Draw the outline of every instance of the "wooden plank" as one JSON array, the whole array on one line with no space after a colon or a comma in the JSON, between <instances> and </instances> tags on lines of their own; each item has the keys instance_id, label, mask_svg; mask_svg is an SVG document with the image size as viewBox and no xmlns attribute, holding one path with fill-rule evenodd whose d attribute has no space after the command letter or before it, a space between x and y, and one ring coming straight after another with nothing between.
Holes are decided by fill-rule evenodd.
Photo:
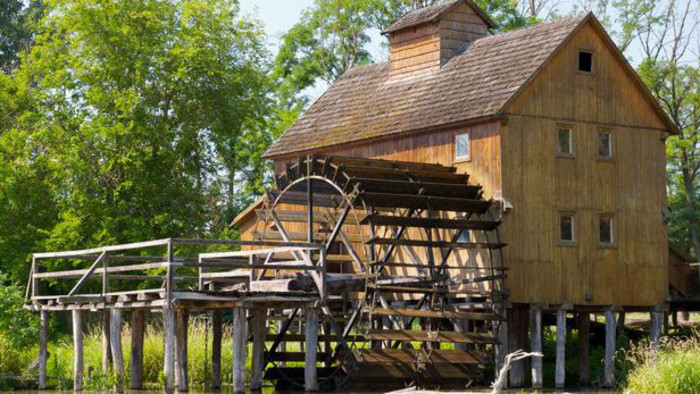
<instances>
[{"instance_id":1,"label":"wooden plank","mask_svg":"<svg viewBox=\"0 0 700 394\"><path fill-rule=\"evenodd\" d=\"M397 169L387 168L373 168L353 166L347 165L343 167L345 173L354 178L391 179L395 180L397 179L412 180L424 182L463 184L468 184L469 175L464 174L451 173L438 171Z\"/></svg>"},{"instance_id":2,"label":"wooden plank","mask_svg":"<svg viewBox=\"0 0 700 394\"><path fill-rule=\"evenodd\" d=\"M212 318L212 371L212 389L217 391L221 386L221 362L222 328L222 310L211 310Z\"/></svg>"},{"instance_id":3,"label":"wooden plank","mask_svg":"<svg viewBox=\"0 0 700 394\"><path fill-rule=\"evenodd\" d=\"M325 158L321 158L321 160L329 160L336 165L342 164L345 166L352 166L376 168L404 169L407 170L421 170L452 173L456 171L456 168L451 166L445 166L438 163L433 163L409 161L391 160L362 158L345 156L339 156L333 155Z\"/></svg>"},{"instance_id":4,"label":"wooden plank","mask_svg":"<svg viewBox=\"0 0 700 394\"><path fill-rule=\"evenodd\" d=\"M542 310L534 306L531 310L531 352L542 352ZM531 361L532 383L532 388L537 390L542 388L543 381L542 380L542 357L533 357Z\"/></svg>"},{"instance_id":5,"label":"wooden plank","mask_svg":"<svg viewBox=\"0 0 700 394\"><path fill-rule=\"evenodd\" d=\"M75 295L84 285L87 281L93 274L98 265L102 262L106 255L106 252L102 252L99 257L98 257L87 271L80 279L76 285L72 288L68 294L70 296Z\"/></svg>"},{"instance_id":6,"label":"wooden plank","mask_svg":"<svg viewBox=\"0 0 700 394\"><path fill-rule=\"evenodd\" d=\"M446 229L463 229L489 231L496 229L501 223L500 221L487 221L460 219L426 218L420 217L391 216L375 214L371 214L362 218L360 224L367 224L371 223L378 226L397 226Z\"/></svg>"},{"instance_id":7,"label":"wooden plank","mask_svg":"<svg viewBox=\"0 0 700 394\"><path fill-rule=\"evenodd\" d=\"M414 182L406 180L392 179L356 178L353 181L358 185L360 190L367 192L384 193L388 192L398 194L420 194L439 197L444 197L476 199L482 190L481 186L459 183L455 184L449 183L423 182Z\"/></svg>"},{"instance_id":8,"label":"wooden plank","mask_svg":"<svg viewBox=\"0 0 700 394\"><path fill-rule=\"evenodd\" d=\"M131 331L132 335L131 340L130 376L130 388L133 390L141 390L143 387L143 349L144 343L145 315L146 311L143 309L134 309L131 313L132 322L131 323Z\"/></svg>"},{"instance_id":9,"label":"wooden plank","mask_svg":"<svg viewBox=\"0 0 700 394\"><path fill-rule=\"evenodd\" d=\"M251 362L251 368L250 391L258 391L262 389L263 380L264 358L264 353L265 337L267 326L266 314L267 310L265 308L257 307L252 310L252 332L253 342Z\"/></svg>"},{"instance_id":10,"label":"wooden plank","mask_svg":"<svg viewBox=\"0 0 700 394\"><path fill-rule=\"evenodd\" d=\"M175 312L173 307L169 302L163 309L163 320L164 342L164 368L163 373L165 377L165 391L172 394L174 388L175 366Z\"/></svg>"},{"instance_id":11,"label":"wooden plank","mask_svg":"<svg viewBox=\"0 0 700 394\"><path fill-rule=\"evenodd\" d=\"M39 389L42 390L46 389L47 385L47 371L48 349L48 336L49 314L47 310L42 309L40 312L39 346Z\"/></svg>"},{"instance_id":12,"label":"wooden plank","mask_svg":"<svg viewBox=\"0 0 700 394\"><path fill-rule=\"evenodd\" d=\"M399 316L408 317L427 318L450 319L464 319L489 321L503 319L492 313L469 312L465 311L436 311L419 309L399 308L373 308L372 310L367 312L379 316Z\"/></svg>"},{"instance_id":13,"label":"wooden plank","mask_svg":"<svg viewBox=\"0 0 700 394\"><path fill-rule=\"evenodd\" d=\"M360 363L377 364L383 364L402 363L412 365L417 361L422 350L408 349L361 349L359 352ZM435 364L484 364L488 363L488 357L483 353L476 351L452 350L433 350L429 352L429 362Z\"/></svg>"},{"instance_id":14,"label":"wooden plank","mask_svg":"<svg viewBox=\"0 0 700 394\"><path fill-rule=\"evenodd\" d=\"M77 256L83 256L93 254L97 254L105 252L114 252L155 247L167 245L170 241L170 239L161 239L150 241L106 246L95 248L71 251L53 252L36 253L32 256L39 259L56 258L69 258Z\"/></svg>"},{"instance_id":15,"label":"wooden plank","mask_svg":"<svg viewBox=\"0 0 700 394\"><path fill-rule=\"evenodd\" d=\"M370 330L365 336L368 340L391 341L404 341L427 342L443 342L469 344L494 344L498 342L494 337L488 334L476 333L465 333L446 331L431 332L427 331L403 330L392 330L385 329L381 330Z\"/></svg>"},{"instance_id":16,"label":"wooden plank","mask_svg":"<svg viewBox=\"0 0 700 394\"><path fill-rule=\"evenodd\" d=\"M460 249L492 249L496 250L505 247L506 243L495 243L473 242L466 243L442 241L419 240L411 239L399 239L374 237L367 240L367 244L402 246L423 247L445 248Z\"/></svg>"},{"instance_id":17,"label":"wooden plank","mask_svg":"<svg viewBox=\"0 0 700 394\"><path fill-rule=\"evenodd\" d=\"M280 351L268 355L268 359L278 362L305 362L306 358L306 352L284 352ZM329 356L330 358L330 353L322 352L317 352L317 362L324 362Z\"/></svg>"},{"instance_id":18,"label":"wooden plank","mask_svg":"<svg viewBox=\"0 0 700 394\"><path fill-rule=\"evenodd\" d=\"M584 386L588 385L590 382L590 357L589 353L590 349L590 315L586 312L578 312L578 336L579 372L579 383Z\"/></svg>"},{"instance_id":19,"label":"wooden plank","mask_svg":"<svg viewBox=\"0 0 700 394\"><path fill-rule=\"evenodd\" d=\"M614 358L616 343L616 320L612 310L605 310L605 342L604 365L604 380L603 385L608 388L612 388L615 387L614 363Z\"/></svg>"},{"instance_id":20,"label":"wooden plank","mask_svg":"<svg viewBox=\"0 0 700 394\"><path fill-rule=\"evenodd\" d=\"M136 271L143 270L165 268L168 266L168 262L162 262L158 263L151 263L117 266L111 266L106 269L106 273L125 272ZM79 278L86 274L90 269L80 269L78 270L72 270L49 272L44 272L35 274L35 278ZM103 268L96 268L93 273L96 274L101 274L105 272ZM182 263L175 263L174 266L180 266Z\"/></svg>"},{"instance_id":21,"label":"wooden plank","mask_svg":"<svg viewBox=\"0 0 700 394\"><path fill-rule=\"evenodd\" d=\"M564 388L565 382L566 340L566 334L567 330L566 325L566 310L558 309L556 315L557 324L556 343L555 375L555 386L558 390Z\"/></svg>"},{"instance_id":22,"label":"wooden plank","mask_svg":"<svg viewBox=\"0 0 700 394\"><path fill-rule=\"evenodd\" d=\"M120 393L124 391L124 362L121 338L122 319L121 310L117 309L110 309L110 343L113 361L114 371L116 375L116 385L115 390Z\"/></svg>"},{"instance_id":23,"label":"wooden plank","mask_svg":"<svg viewBox=\"0 0 700 394\"><path fill-rule=\"evenodd\" d=\"M379 207L410 208L415 209L425 208L429 207L433 210L476 213L482 214L488 211L493 202L487 200L465 199L445 197L437 197L416 195L385 193L372 193L362 192L354 202L359 205L363 200L368 206Z\"/></svg>"},{"instance_id":24,"label":"wooden plank","mask_svg":"<svg viewBox=\"0 0 700 394\"><path fill-rule=\"evenodd\" d=\"M304 310L306 320L305 327L306 344L304 374L304 387L306 391L317 391L318 387L317 376L317 361L318 327L318 311L313 308L308 308Z\"/></svg>"},{"instance_id":25,"label":"wooden plank","mask_svg":"<svg viewBox=\"0 0 700 394\"><path fill-rule=\"evenodd\" d=\"M83 340L82 311L78 310L73 310L72 313L73 339L74 355L73 359L74 363L73 373L74 379L74 391L82 391L83 387L84 364L83 355L84 357Z\"/></svg>"},{"instance_id":26,"label":"wooden plank","mask_svg":"<svg viewBox=\"0 0 700 394\"><path fill-rule=\"evenodd\" d=\"M179 308L175 312L175 340L176 358L175 362L176 376L176 383L178 392L188 392L188 328L189 312L187 309Z\"/></svg>"}]
</instances>

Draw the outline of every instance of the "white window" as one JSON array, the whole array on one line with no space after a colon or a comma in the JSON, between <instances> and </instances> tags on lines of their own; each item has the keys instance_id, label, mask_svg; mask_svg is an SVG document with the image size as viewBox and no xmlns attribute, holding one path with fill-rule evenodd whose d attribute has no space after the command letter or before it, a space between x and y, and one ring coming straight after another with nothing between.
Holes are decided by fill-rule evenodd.
<instances>
[{"instance_id":1,"label":"white window","mask_svg":"<svg viewBox=\"0 0 700 394\"><path fill-rule=\"evenodd\" d=\"M558 152L560 155L571 156L573 155L573 151L572 134L571 128L563 127L559 127L558 132Z\"/></svg>"},{"instance_id":2,"label":"white window","mask_svg":"<svg viewBox=\"0 0 700 394\"><path fill-rule=\"evenodd\" d=\"M574 242L575 240L574 219L574 215L570 213L561 213L560 216L560 241L565 242Z\"/></svg>"},{"instance_id":3,"label":"white window","mask_svg":"<svg viewBox=\"0 0 700 394\"><path fill-rule=\"evenodd\" d=\"M599 240L600 244L609 245L613 244L614 240L613 229L614 231L613 223L613 219L610 217L599 217Z\"/></svg>"},{"instance_id":4,"label":"white window","mask_svg":"<svg viewBox=\"0 0 700 394\"><path fill-rule=\"evenodd\" d=\"M462 134L457 134L455 138L455 155L456 159L469 159L470 155L470 142L468 133L464 133Z\"/></svg>"},{"instance_id":5,"label":"white window","mask_svg":"<svg viewBox=\"0 0 700 394\"><path fill-rule=\"evenodd\" d=\"M612 158L612 138L611 133L606 131L607 132L598 132L598 157L600 158L607 159Z\"/></svg>"}]
</instances>

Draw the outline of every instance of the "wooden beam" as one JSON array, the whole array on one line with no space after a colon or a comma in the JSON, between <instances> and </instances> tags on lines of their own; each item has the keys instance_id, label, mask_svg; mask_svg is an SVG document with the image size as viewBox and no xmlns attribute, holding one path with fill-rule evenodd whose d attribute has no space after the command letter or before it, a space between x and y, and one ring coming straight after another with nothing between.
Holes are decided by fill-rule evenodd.
<instances>
[{"instance_id":1,"label":"wooden beam","mask_svg":"<svg viewBox=\"0 0 700 394\"><path fill-rule=\"evenodd\" d=\"M74 366L73 370L74 382L74 391L82 391L83 385L84 364L83 355L84 357L83 344L82 310L73 310L72 315L74 358Z\"/></svg>"},{"instance_id":2,"label":"wooden beam","mask_svg":"<svg viewBox=\"0 0 700 394\"><path fill-rule=\"evenodd\" d=\"M176 359L176 382L178 392L188 392L188 366L187 362L188 354L188 328L189 312L187 309L177 308L175 314L176 320L175 337Z\"/></svg>"},{"instance_id":3,"label":"wooden beam","mask_svg":"<svg viewBox=\"0 0 700 394\"><path fill-rule=\"evenodd\" d=\"M73 288L72 288L68 294L68 296L72 296L76 294L84 285L87 281L92 276L96 269L98 265L102 262L106 255L106 252L103 251L91 266L79 280Z\"/></svg>"},{"instance_id":4,"label":"wooden beam","mask_svg":"<svg viewBox=\"0 0 700 394\"><path fill-rule=\"evenodd\" d=\"M252 328L253 344L251 362L251 372L250 391L262 391L263 379L264 358L266 329L266 308L257 307L252 310Z\"/></svg>"},{"instance_id":5,"label":"wooden beam","mask_svg":"<svg viewBox=\"0 0 700 394\"><path fill-rule=\"evenodd\" d=\"M565 382L565 370L566 350L565 352L566 344L566 310L560 309L556 313L557 318L556 349L555 374L555 386L558 390L564 388Z\"/></svg>"},{"instance_id":6,"label":"wooden beam","mask_svg":"<svg viewBox=\"0 0 700 394\"><path fill-rule=\"evenodd\" d=\"M590 347L590 314L586 312L578 312L578 343L579 365L579 383L583 386L590 384L590 353L589 355Z\"/></svg>"},{"instance_id":7,"label":"wooden beam","mask_svg":"<svg viewBox=\"0 0 700 394\"><path fill-rule=\"evenodd\" d=\"M163 372L165 376L165 391L172 394L174 386L175 366L175 352L174 348L175 334L175 310L169 302L163 309L163 320L164 342L164 368Z\"/></svg>"},{"instance_id":8,"label":"wooden beam","mask_svg":"<svg viewBox=\"0 0 700 394\"><path fill-rule=\"evenodd\" d=\"M514 306L507 315L508 323L508 352L514 352L518 350L525 350L525 344L522 340L523 336L522 331L527 331L526 320L522 309L518 306ZM517 361L513 361L509 373L509 387L514 388L519 388L524 386L524 360L519 360Z\"/></svg>"},{"instance_id":9,"label":"wooden beam","mask_svg":"<svg viewBox=\"0 0 700 394\"><path fill-rule=\"evenodd\" d=\"M650 314L650 341L653 347L657 348L660 344L662 324L662 312L658 311L651 311Z\"/></svg>"},{"instance_id":10,"label":"wooden beam","mask_svg":"<svg viewBox=\"0 0 700 394\"><path fill-rule=\"evenodd\" d=\"M48 345L48 336L49 314L47 310L42 309L40 313L39 347L39 389L42 390L46 389L47 385L47 373Z\"/></svg>"},{"instance_id":11,"label":"wooden beam","mask_svg":"<svg viewBox=\"0 0 700 394\"><path fill-rule=\"evenodd\" d=\"M147 248L165 245L171 241L168 239L157 240L119 245L114 245L81 250L58 252L37 253L33 254L35 258L45 259L50 258L67 258L92 254L98 254L104 252L113 252Z\"/></svg>"},{"instance_id":12,"label":"wooden beam","mask_svg":"<svg viewBox=\"0 0 700 394\"><path fill-rule=\"evenodd\" d=\"M542 352L542 310L537 306L533 305L531 308L531 352ZM538 390L542 388L542 357L533 357L531 361L532 385L533 389Z\"/></svg>"},{"instance_id":13,"label":"wooden beam","mask_svg":"<svg viewBox=\"0 0 700 394\"><path fill-rule=\"evenodd\" d=\"M218 390L221 386L221 356L222 334L222 311L217 309L212 310L212 385L212 390Z\"/></svg>"},{"instance_id":14,"label":"wooden beam","mask_svg":"<svg viewBox=\"0 0 700 394\"><path fill-rule=\"evenodd\" d=\"M112 362L111 348L110 341L110 313L108 309L102 310L102 371L103 375L107 376Z\"/></svg>"},{"instance_id":15,"label":"wooden beam","mask_svg":"<svg viewBox=\"0 0 700 394\"><path fill-rule=\"evenodd\" d=\"M124 363L121 336L121 325L122 321L121 310L117 309L110 309L110 341L114 370L117 378L116 387L116 391L120 393L123 392L124 378Z\"/></svg>"},{"instance_id":16,"label":"wooden beam","mask_svg":"<svg viewBox=\"0 0 700 394\"><path fill-rule=\"evenodd\" d=\"M614 365L614 358L616 343L616 322L613 310L605 310L605 345L604 368L604 380L603 385L607 388L612 388L615 386Z\"/></svg>"},{"instance_id":17,"label":"wooden beam","mask_svg":"<svg viewBox=\"0 0 700 394\"><path fill-rule=\"evenodd\" d=\"M233 393L245 393L246 375L246 355L247 341L245 309L241 307L233 308Z\"/></svg>"},{"instance_id":18,"label":"wooden beam","mask_svg":"<svg viewBox=\"0 0 700 394\"><path fill-rule=\"evenodd\" d=\"M139 390L143 388L143 349L144 341L145 315L146 311L143 309L134 309L132 312L132 321L131 328L132 332L131 345L130 378L130 387L134 390Z\"/></svg>"},{"instance_id":19,"label":"wooden beam","mask_svg":"<svg viewBox=\"0 0 700 394\"><path fill-rule=\"evenodd\" d=\"M304 387L307 392L317 391L318 387L317 380L317 354L318 332L318 311L313 308L307 308L305 311L306 323L305 327L306 341L306 353L304 379L305 383Z\"/></svg>"}]
</instances>

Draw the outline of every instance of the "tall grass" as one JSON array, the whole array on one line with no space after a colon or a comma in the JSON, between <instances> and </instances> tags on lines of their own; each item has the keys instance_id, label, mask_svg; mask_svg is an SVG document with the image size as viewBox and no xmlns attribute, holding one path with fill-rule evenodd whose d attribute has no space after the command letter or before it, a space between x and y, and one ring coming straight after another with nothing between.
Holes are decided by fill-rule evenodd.
<instances>
[{"instance_id":1,"label":"tall grass","mask_svg":"<svg viewBox=\"0 0 700 394\"><path fill-rule=\"evenodd\" d=\"M623 352L622 362L627 373L625 389L626 393L644 394L648 393L671 394L700 393L700 337L696 331L691 336L675 338L664 337L658 349L647 343L636 345L632 344L629 349Z\"/></svg>"}]
</instances>

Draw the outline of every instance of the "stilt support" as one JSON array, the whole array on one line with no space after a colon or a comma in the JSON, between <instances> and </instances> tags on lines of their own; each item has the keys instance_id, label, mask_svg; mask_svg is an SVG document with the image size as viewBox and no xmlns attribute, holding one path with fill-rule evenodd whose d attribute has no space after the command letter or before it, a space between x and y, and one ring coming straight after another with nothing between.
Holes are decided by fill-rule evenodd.
<instances>
[{"instance_id":1,"label":"stilt support","mask_svg":"<svg viewBox=\"0 0 700 394\"><path fill-rule=\"evenodd\" d=\"M608 388L612 388L615 386L614 363L614 358L616 343L616 322L614 314L612 310L606 310L605 315L605 345L604 368L604 386Z\"/></svg>"},{"instance_id":2,"label":"stilt support","mask_svg":"<svg viewBox=\"0 0 700 394\"><path fill-rule=\"evenodd\" d=\"M520 349L524 350L525 348L522 331L527 331L525 315L521 307L515 306L509 310L507 317L508 321L508 352L513 352ZM512 362L510 371L509 372L509 387L519 388L524 386L524 361L522 360Z\"/></svg>"},{"instance_id":3,"label":"stilt support","mask_svg":"<svg viewBox=\"0 0 700 394\"><path fill-rule=\"evenodd\" d=\"M178 392L188 392L188 369L187 360L188 356L187 352L188 342L188 325L189 311L186 309L176 309L175 315L176 319L175 337L176 359L176 382Z\"/></svg>"},{"instance_id":4,"label":"stilt support","mask_svg":"<svg viewBox=\"0 0 700 394\"><path fill-rule=\"evenodd\" d=\"M233 393L245 393L246 362L246 357L247 335L245 309L241 307L238 307L233 309Z\"/></svg>"},{"instance_id":5,"label":"stilt support","mask_svg":"<svg viewBox=\"0 0 700 394\"><path fill-rule=\"evenodd\" d=\"M531 348L532 352L542 352L542 312L539 306L532 306L531 311ZM532 389L542 389L542 357L533 357L531 361L532 385Z\"/></svg>"},{"instance_id":6,"label":"stilt support","mask_svg":"<svg viewBox=\"0 0 700 394\"><path fill-rule=\"evenodd\" d=\"M165 307L163 311L164 349L164 364L165 386L165 391L168 393L172 393L174 388L175 366L175 310L171 307Z\"/></svg>"},{"instance_id":7,"label":"stilt support","mask_svg":"<svg viewBox=\"0 0 700 394\"><path fill-rule=\"evenodd\" d=\"M578 343L579 365L579 383L584 386L590 384L590 358L589 354L590 342L590 314L585 312L580 312L578 315Z\"/></svg>"},{"instance_id":8,"label":"stilt support","mask_svg":"<svg viewBox=\"0 0 700 394\"><path fill-rule=\"evenodd\" d=\"M212 389L217 391L221 386L221 355L222 333L222 314L221 310L216 309L212 311L212 332L213 336L212 341Z\"/></svg>"},{"instance_id":9,"label":"stilt support","mask_svg":"<svg viewBox=\"0 0 700 394\"><path fill-rule=\"evenodd\" d=\"M317 368L316 364L317 358L318 326L319 319L317 310L312 308L307 308L305 311L306 318L305 337L306 341L305 366L305 391L318 391L317 380Z\"/></svg>"},{"instance_id":10,"label":"stilt support","mask_svg":"<svg viewBox=\"0 0 700 394\"><path fill-rule=\"evenodd\" d=\"M117 378L116 389L119 393L123 392L124 374L124 363L121 338L121 329L122 321L121 310L117 309L110 309L110 340L114 371L115 371Z\"/></svg>"},{"instance_id":11,"label":"stilt support","mask_svg":"<svg viewBox=\"0 0 700 394\"><path fill-rule=\"evenodd\" d=\"M253 317L252 326L253 344L251 366L251 380L250 387L251 391L261 391L263 382L264 353L264 349L266 330L266 309L257 307L252 310Z\"/></svg>"},{"instance_id":12,"label":"stilt support","mask_svg":"<svg viewBox=\"0 0 700 394\"><path fill-rule=\"evenodd\" d=\"M48 341L48 334L49 312L46 310L40 310L40 329L39 333L40 337L39 348L39 389L43 390L47 388L47 370L48 348L47 349Z\"/></svg>"},{"instance_id":13,"label":"stilt support","mask_svg":"<svg viewBox=\"0 0 700 394\"><path fill-rule=\"evenodd\" d=\"M111 365L112 361L111 349L110 340L110 311L106 309L102 311L102 372L105 376L109 374L109 369Z\"/></svg>"},{"instance_id":14,"label":"stilt support","mask_svg":"<svg viewBox=\"0 0 700 394\"><path fill-rule=\"evenodd\" d=\"M658 347L660 343L662 323L662 312L658 311L652 311L650 314L650 338L651 342L654 347Z\"/></svg>"},{"instance_id":15,"label":"stilt support","mask_svg":"<svg viewBox=\"0 0 700 394\"><path fill-rule=\"evenodd\" d=\"M130 385L131 389L138 390L142 389L143 385L143 348L144 340L145 318L145 309L134 309L132 312L132 328L131 350L130 373Z\"/></svg>"},{"instance_id":16,"label":"stilt support","mask_svg":"<svg viewBox=\"0 0 700 394\"><path fill-rule=\"evenodd\" d=\"M557 312L557 323L556 344L555 387L558 389L564 388L565 384L566 337L567 330L566 327L566 315L567 313L565 309L559 309Z\"/></svg>"},{"instance_id":17,"label":"stilt support","mask_svg":"<svg viewBox=\"0 0 700 394\"><path fill-rule=\"evenodd\" d=\"M82 311L77 309L72 311L73 338L74 352L74 391L82 391L83 385L83 375L84 371L83 358L84 353L83 350L83 339L82 316Z\"/></svg>"}]
</instances>

